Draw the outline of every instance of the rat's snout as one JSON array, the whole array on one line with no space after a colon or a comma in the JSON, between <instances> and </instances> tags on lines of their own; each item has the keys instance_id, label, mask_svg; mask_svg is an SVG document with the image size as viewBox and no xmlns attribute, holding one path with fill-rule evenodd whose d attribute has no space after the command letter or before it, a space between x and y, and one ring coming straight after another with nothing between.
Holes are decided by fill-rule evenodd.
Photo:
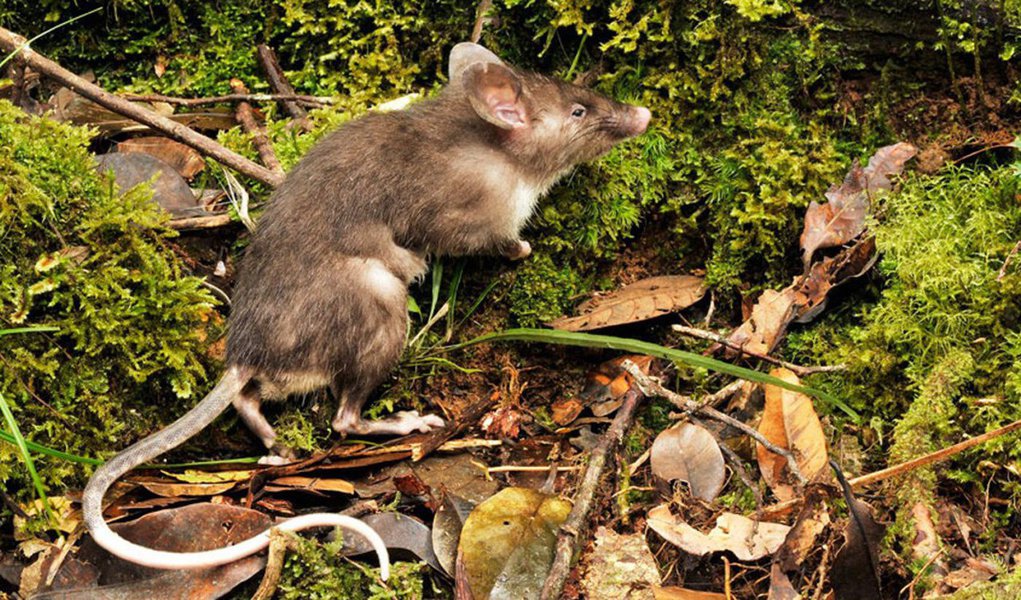
<instances>
[{"instance_id":1,"label":"rat's snout","mask_svg":"<svg viewBox=\"0 0 1021 600\"><path fill-rule=\"evenodd\" d=\"M639 135L645 132L651 119L651 113L649 109L645 107L637 106L639 107L631 107L631 114L629 131L630 135L635 136Z\"/></svg>"}]
</instances>

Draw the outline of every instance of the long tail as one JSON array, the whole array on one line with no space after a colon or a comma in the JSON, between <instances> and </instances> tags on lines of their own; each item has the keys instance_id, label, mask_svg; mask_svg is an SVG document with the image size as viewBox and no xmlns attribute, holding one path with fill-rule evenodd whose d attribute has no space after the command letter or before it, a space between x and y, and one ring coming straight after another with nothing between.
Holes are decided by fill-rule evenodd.
<instances>
[{"instance_id":1,"label":"long tail","mask_svg":"<svg viewBox=\"0 0 1021 600\"><path fill-rule=\"evenodd\" d=\"M259 552L269 545L269 530L235 545L215 550L185 553L161 551L135 544L121 537L108 527L102 516L102 500L107 490L116 480L129 471L176 447L201 431L215 420L241 391L248 379L237 367L231 367L208 395L188 412L166 428L136 443L115 456L96 471L85 488L82 499L84 520L94 540L112 554L135 564L154 568L171 569L209 568L232 562ZM293 518L276 525L278 530L292 531L321 526L338 526L359 533L371 543L380 563L382 579L389 577L389 562L387 549L379 535L370 527L358 519L338 514L316 513Z\"/></svg>"}]
</instances>

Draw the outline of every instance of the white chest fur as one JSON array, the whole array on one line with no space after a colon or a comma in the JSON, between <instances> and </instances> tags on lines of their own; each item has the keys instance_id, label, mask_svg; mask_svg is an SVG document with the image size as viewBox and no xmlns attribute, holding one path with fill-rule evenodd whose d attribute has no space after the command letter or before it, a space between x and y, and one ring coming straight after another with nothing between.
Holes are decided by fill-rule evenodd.
<instances>
[{"instance_id":1,"label":"white chest fur","mask_svg":"<svg viewBox=\"0 0 1021 600\"><path fill-rule=\"evenodd\" d=\"M511 208L510 219L512 228L515 233L519 233L531 216L540 197L545 191L537 188L521 180L518 180L512 191L510 198Z\"/></svg>"}]
</instances>

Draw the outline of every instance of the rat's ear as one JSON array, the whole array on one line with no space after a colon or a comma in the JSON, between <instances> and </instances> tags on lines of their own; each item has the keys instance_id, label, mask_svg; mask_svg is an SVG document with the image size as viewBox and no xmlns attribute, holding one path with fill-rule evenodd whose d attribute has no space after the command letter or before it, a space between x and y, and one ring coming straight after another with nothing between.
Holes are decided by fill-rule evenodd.
<instances>
[{"instance_id":1,"label":"rat's ear","mask_svg":"<svg viewBox=\"0 0 1021 600\"><path fill-rule=\"evenodd\" d=\"M522 85L518 76L509 68L501 64L477 63L469 66L462 76L465 90L473 108L481 118L503 129L511 129L523 127L527 124L527 115L522 96Z\"/></svg>"},{"instance_id":2,"label":"rat's ear","mask_svg":"<svg viewBox=\"0 0 1021 600\"><path fill-rule=\"evenodd\" d=\"M448 64L448 79L452 84L470 65L478 63L484 63L503 64L501 60L492 52L480 45L469 42L462 42L454 46L450 53Z\"/></svg>"}]
</instances>

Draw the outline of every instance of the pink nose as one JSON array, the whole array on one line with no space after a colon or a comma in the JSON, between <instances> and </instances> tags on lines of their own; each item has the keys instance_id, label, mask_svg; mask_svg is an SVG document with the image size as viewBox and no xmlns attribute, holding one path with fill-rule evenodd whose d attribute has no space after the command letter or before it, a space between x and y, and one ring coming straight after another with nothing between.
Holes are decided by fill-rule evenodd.
<instances>
[{"instance_id":1,"label":"pink nose","mask_svg":"<svg viewBox=\"0 0 1021 600\"><path fill-rule=\"evenodd\" d=\"M651 113L648 108L642 107L635 107L633 111L633 127L634 135L638 135L645 132L651 118Z\"/></svg>"}]
</instances>

